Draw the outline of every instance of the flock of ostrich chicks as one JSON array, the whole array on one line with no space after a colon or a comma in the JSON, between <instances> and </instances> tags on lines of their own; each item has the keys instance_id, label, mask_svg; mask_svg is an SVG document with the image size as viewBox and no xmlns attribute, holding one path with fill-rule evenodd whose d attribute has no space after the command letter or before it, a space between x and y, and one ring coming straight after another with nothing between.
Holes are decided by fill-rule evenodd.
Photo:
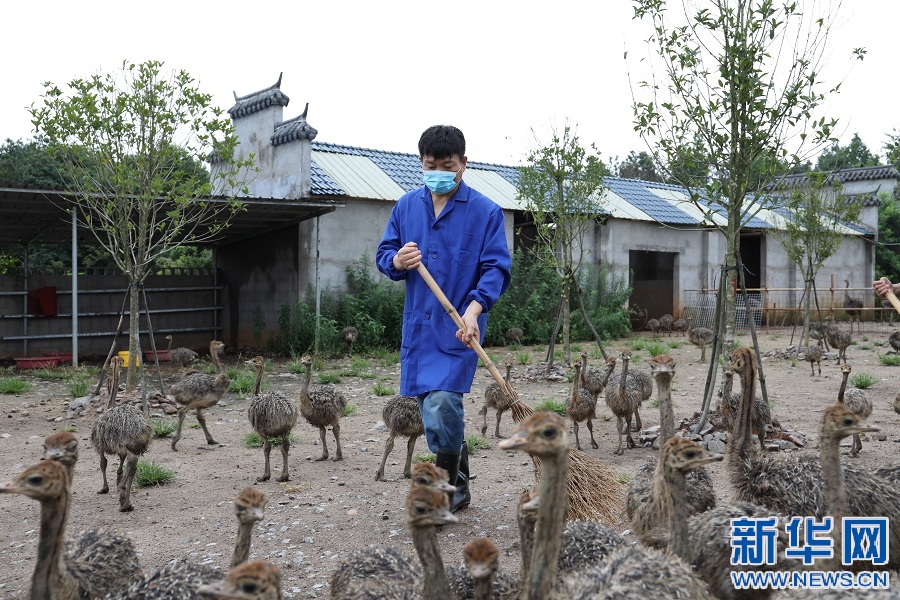
<instances>
[{"instance_id":1,"label":"flock of ostrich chicks","mask_svg":"<svg viewBox=\"0 0 900 600\"><path fill-rule=\"evenodd\" d=\"M672 356L658 355L650 361L651 374L629 368L630 351L610 359L600 368L587 365L587 352L574 365L574 377L565 409L580 451L579 424L586 423L592 448L597 448L592 424L600 394L617 419L618 454L636 446L631 434L643 428L639 410L656 382L660 416L659 455L639 468L625 497L627 518L639 543L633 544L613 529L595 521L567 521L570 442L565 419L551 412L532 412L498 447L526 452L540 463L540 485L522 493L517 512L522 564L517 578L499 569L499 548L485 537L471 541L463 551L467 568L444 566L435 527L459 520L449 512L448 494L454 493L444 471L427 462L410 465L415 444L423 429L416 398L396 396L386 402L382 415L389 434L375 480L381 480L396 436L409 437L404 475L412 481L404 509L418 563L393 547L357 549L334 570L331 580L331 598L479 598L766 598L772 590L735 590L730 578L732 549L729 543L732 519L750 517L786 519L794 515L840 518L845 515L891 517L888 571L900 567L900 466L867 469L840 462L840 440L852 437L851 457L859 454L861 434L878 430L864 423L873 408L862 390L847 390L846 334L830 324L816 332L845 359L837 402L824 410L818 456L765 452L765 426L772 421L768 406L756 397L757 358L750 348L735 349L727 366L717 408L731 434L725 455L712 453L676 432L670 385L677 367ZM125 536L109 530L91 530L67 545L64 537L79 441L71 433L58 432L45 439L43 460L0 487L0 493L22 494L41 502L41 530L30 598L70 599L81 598L212 598L281 599L281 573L277 565L249 558L253 525L263 518L266 494L248 486L234 499L239 531L229 573L176 558L163 567L143 574L133 543ZM282 470L276 481L288 481L289 435L300 415L320 430L323 460L329 458L325 428L332 427L336 448L334 460L341 460L340 423L347 399L330 385L310 387L312 360L303 356L306 372L297 403L277 390L260 391L266 362L260 356L245 362L258 372L247 415L254 430L263 439L264 471L257 481L269 481L272 438L281 438ZM112 357L106 410L95 420L89 439L100 457L104 493L109 491L106 474L107 454L120 457L116 480L121 512L133 510L130 494L138 459L147 449L153 432L144 411L127 402L116 404L121 359ZM218 403L230 384L218 356L223 342L213 340L209 348L216 375L191 371L169 389L178 406L178 428L170 446L176 450L186 412L193 410L209 444L215 444L202 412ZM488 409L496 410L495 436L500 437L500 416L514 404L495 382L485 389L481 433L486 434ZM718 498L704 464L725 460L735 499L730 505ZM704 354L713 332L663 317L654 331L685 331ZM843 567L838 558L828 569L875 569L869 562ZM818 346L804 349L811 366L823 359ZM900 598L898 592L881 589L866 598ZM811 592L805 597L838 598L840 590ZM776 543L781 556L789 540L780 535ZM890 344L900 351L900 333L893 334ZM753 569L785 569L782 562ZM734 377L740 381L740 393L732 392ZM195 357L181 353L182 365ZM805 569L799 561L788 568ZM512 364L505 365L509 382Z\"/></svg>"}]
</instances>

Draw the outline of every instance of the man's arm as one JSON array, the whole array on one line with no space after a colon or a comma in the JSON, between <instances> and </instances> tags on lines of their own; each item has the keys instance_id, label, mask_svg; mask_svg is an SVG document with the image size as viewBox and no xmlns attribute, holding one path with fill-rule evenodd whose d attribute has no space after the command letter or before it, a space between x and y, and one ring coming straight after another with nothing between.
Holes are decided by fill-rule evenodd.
<instances>
[{"instance_id":1,"label":"man's arm","mask_svg":"<svg viewBox=\"0 0 900 600\"><path fill-rule=\"evenodd\" d=\"M893 284L885 277L883 277L873 282L873 287L878 296L885 297L889 291L893 291L896 294L900 294L900 284Z\"/></svg>"},{"instance_id":2,"label":"man's arm","mask_svg":"<svg viewBox=\"0 0 900 600\"><path fill-rule=\"evenodd\" d=\"M376 265L379 271L393 280L401 280L407 278L410 251L406 249L409 244L403 246L401 238L397 210L398 203L394 208L376 252ZM414 251L418 252L413 242Z\"/></svg>"}]
</instances>

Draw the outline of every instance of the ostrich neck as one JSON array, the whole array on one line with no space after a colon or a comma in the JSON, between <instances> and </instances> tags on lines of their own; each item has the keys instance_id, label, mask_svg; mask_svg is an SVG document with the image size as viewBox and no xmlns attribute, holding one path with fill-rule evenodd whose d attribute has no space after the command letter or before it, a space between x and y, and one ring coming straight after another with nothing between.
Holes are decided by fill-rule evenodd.
<instances>
[{"instance_id":1,"label":"ostrich neck","mask_svg":"<svg viewBox=\"0 0 900 600\"><path fill-rule=\"evenodd\" d=\"M63 559L64 551L64 535L68 513L69 491L68 486L58 499L42 501L41 506L41 520L37 559L32 581L31 600L75 598L75 585L66 569ZM71 590L71 594L64 593Z\"/></svg>"},{"instance_id":2,"label":"ostrich neck","mask_svg":"<svg viewBox=\"0 0 900 600\"><path fill-rule=\"evenodd\" d=\"M109 410L110 408L115 406L115 401L117 397L118 385L118 370L117 366L113 365L111 372L109 376L110 386L109 395L107 403L106 410Z\"/></svg>"},{"instance_id":3,"label":"ostrich neck","mask_svg":"<svg viewBox=\"0 0 900 600\"><path fill-rule=\"evenodd\" d=\"M577 402L579 400L581 385L581 380L582 372L580 368L576 367L576 373L573 379L573 383L571 395L573 402Z\"/></svg>"},{"instance_id":4,"label":"ostrich neck","mask_svg":"<svg viewBox=\"0 0 900 600\"><path fill-rule=\"evenodd\" d=\"M489 575L475 580L474 595L474 600L491 600L493 597L493 572Z\"/></svg>"},{"instance_id":5,"label":"ostrich neck","mask_svg":"<svg viewBox=\"0 0 900 600\"><path fill-rule=\"evenodd\" d=\"M312 370L312 366L308 365L306 371L306 375L303 384L301 388L300 399L300 405L311 409L312 404L309 395L309 386L311 378Z\"/></svg>"},{"instance_id":6,"label":"ostrich neck","mask_svg":"<svg viewBox=\"0 0 900 600\"><path fill-rule=\"evenodd\" d=\"M615 366L614 364L612 365L607 365L607 368L603 377L602 384L605 388L614 370Z\"/></svg>"},{"instance_id":7,"label":"ostrich neck","mask_svg":"<svg viewBox=\"0 0 900 600\"><path fill-rule=\"evenodd\" d=\"M625 393L628 368L629 364L628 360L623 359L622 363L622 371L620 377L619 386L619 390L623 393Z\"/></svg>"},{"instance_id":8,"label":"ostrich neck","mask_svg":"<svg viewBox=\"0 0 900 600\"><path fill-rule=\"evenodd\" d=\"M444 567L434 525L412 527L412 540L423 569L424 579L424 590L423 597L430 599L443 599L450 598L450 588Z\"/></svg>"},{"instance_id":9,"label":"ostrich neck","mask_svg":"<svg viewBox=\"0 0 900 600\"><path fill-rule=\"evenodd\" d=\"M234 551L231 564L232 568L247 561L249 557L252 537L252 531L256 521L246 523L241 520L239 527Z\"/></svg>"},{"instance_id":10,"label":"ostrich neck","mask_svg":"<svg viewBox=\"0 0 900 600\"><path fill-rule=\"evenodd\" d=\"M845 371L842 375L842 382L840 388L839 387L838 400L837 398L838 403L843 404L844 402L844 397L848 379L849 373Z\"/></svg>"},{"instance_id":11,"label":"ostrich neck","mask_svg":"<svg viewBox=\"0 0 900 600\"><path fill-rule=\"evenodd\" d=\"M832 560L835 568L839 568L840 562L839 553L842 546L842 532L841 519L845 516L850 514L849 505L840 458L840 439L828 436L822 436L820 443L820 458L825 491L827 514L833 517L835 525L832 531L834 542L835 555Z\"/></svg>"},{"instance_id":12,"label":"ostrich neck","mask_svg":"<svg viewBox=\"0 0 900 600\"><path fill-rule=\"evenodd\" d=\"M173 344L173 338L170 337L167 345L166 352L169 353Z\"/></svg>"},{"instance_id":13,"label":"ostrich neck","mask_svg":"<svg viewBox=\"0 0 900 600\"><path fill-rule=\"evenodd\" d=\"M664 469L661 479L664 493L657 497L661 498L668 511L669 523L669 543L667 551L683 559L686 563L691 564L688 556L689 544L693 543L688 538L688 511L686 505L686 474L674 469Z\"/></svg>"},{"instance_id":14,"label":"ostrich neck","mask_svg":"<svg viewBox=\"0 0 900 600\"><path fill-rule=\"evenodd\" d=\"M522 566L521 564L520 579L523 589L529 579L529 575L534 542L535 528L535 519L528 515L520 513L518 516Z\"/></svg>"},{"instance_id":15,"label":"ostrich neck","mask_svg":"<svg viewBox=\"0 0 900 600\"><path fill-rule=\"evenodd\" d=\"M507 366L506 368L506 372L505 381L508 382L510 381L511 371L511 366Z\"/></svg>"},{"instance_id":16,"label":"ostrich neck","mask_svg":"<svg viewBox=\"0 0 900 600\"><path fill-rule=\"evenodd\" d=\"M225 373L224 368L219 359L218 354L218 350L211 348L210 352L211 354L211 359L215 365L217 374L221 375Z\"/></svg>"},{"instance_id":17,"label":"ostrich neck","mask_svg":"<svg viewBox=\"0 0 900 600\"><path fill-rule=\"evenodd\" d=\"M729 445L728 451L730 464L737 464L746 453L750 445L751 429L750 422L755 394L756 366L751 362L745 368L737 373L741 380L742 389L736 425L734 431L734 443Z\"/></svg>"},{"instance_id":18,"label":"ostrich neck","mask_svg":"<svg viewBox=\"0 0 900 600\"><path fill-rule=\"evenodd\" d=\"M568 496L566 488L566 476L568 468L568 449L560 455L542 456L542 478L540 492L541 499L538 513L534 543L529 572L529 580L525 591L524 600L542 600L550 597L557 574L559 556L562 543L562 536L568 505Z\"/></svg>"},{"instance_id":19,"label":"ostrich neck","mask_svg":"<svg viewBox=\"0 0 900 600\"><path fill-rule=\"evenodd\" d=\"M262 366L259 366L252 394L252 397L255 397L259 395L261 390L261 384L263 377L263 372L264 370Z\"/></svg>"},{"instance_id":20,"label":"ostrich neck","mask_svg":"<svg viewBox=\"0 0 900 600\"><path fill-rule=\"evenodd\" d=\"M659 445L661 448L663 444L674 435L674 415L671 397L671 378L668 373L657 375L656 379L660 411L660 436Z\"/></svg>"}]
</instances>

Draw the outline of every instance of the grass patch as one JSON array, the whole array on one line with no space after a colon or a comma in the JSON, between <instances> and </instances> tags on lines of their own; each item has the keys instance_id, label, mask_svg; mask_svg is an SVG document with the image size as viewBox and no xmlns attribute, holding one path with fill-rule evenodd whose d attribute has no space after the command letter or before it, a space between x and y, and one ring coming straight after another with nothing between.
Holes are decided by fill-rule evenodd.
<instances>
[{"instance_id":1,"label":"grass patch","mask_svg":"<svg viewBox=\"0 0 900 600\"><path fill-rule=\"evenodd\" d=\"M32 386L30 382L19 377L4 377L0 379L0 393L5 394L19 394L24 393L30 390Z\"/></svg>"},{"instance_id":2,"label":"grass patch","mask_svg":"<svg viewBox=\"0 0 900 600\"><path fill-rule=\"evenodd\" d=\"M566 415L565 404L564 402L558 402L551 399L543 399L533 408L536 410L545 410L553 412L563 417Z\"/></svg>"},{"instance_id":3,"label":"grass patch","mask_svg":"<svg viewBox=\"0 0 900 600\"><path fill-rule=\"evenodd\" d=\"M287 370L294 374L305 375L306 370L305 366L301 363L301 359L297 358L293 358L287 365Z\"/></svg>"},{"instance_id":4,"label":"grass patch","mask_svg":"<svg viewBox=\"0 0 900 600\"><path fill-rule=\"evenodd\" d=\"M400 362L400 356L399 352L389 352L382 356L378 357L379 362L380 366L384 367L388 367L396 365Z\"/></svg>"},{"instance_id":5,"label":"grass patch","mask_svg":"<svg viewBox=\"0 0 900 600\"><path fill-rule=\"evenodd\" d=\"M394 395L398 392L392 387L384 385L380 382L376 382L373 388L374 393L378 396Z\"/></svg>"},{"instance_id":6,"label":"grass patch","mask_svg":"<svg viewBox=\"0 0 900 600\"><path fill-rule=\"evenodd\" d=\"M477 450L485 450L492 449L492 444L488 440L483 437L476 435L470 435L465 437L465 441L468 447L468 451Z\"/></svg>"},{"instance_id":7,"label":"grass patch","mask_svg":"<svg viewBox=\"0 0 900 600\"><path fill-rule=\"evenodd\" d=\"M436 456L435 454L430 452L422 453L416 454L414 458L415 458L416 462L429 462L434 463Z\"/></svg>"},{"instance_id":8,"label":"grass patch","mask_svg":"<svg viewBox=\"0 0 900 600\"><path fill-rule=\"evenodd\" d=\"M672 349L676 349L681 347L686 343L682 341L680 341L670 340L666 342L667 346Z\"/></svg>"},{"instance_id":9,"label":"grass patch","mask_svg":"<svg viewBox=\"0 0 900 600\"><path fill-rule=\"evenodd\" d=\"M499 357L494 353L487 353L488 357L492 363L497 364ZM477 365L479 367L484 367L485 363L480 359L479 358Z\"/></svg>"},{"instance_id":10,"label":"grass patch","mask_svg":"<svg viewBox=\"0 0 900 600\"><path fill-rule=\"evenodd\" d=\"M860 389L866 389L874 385L877 381L875 377L870 374L866 373L859 373L851 376L850 381L853 386Z\"/></svg>"},{"instance_id":11,"label":"grass patch","mask_svg":"<svg viewBox=\"0 0 900 600\"><path fill-rule=\"evenodd\" d=\"M580 344L571 344L571 351L575 353L579 353L580 354L582 350L582 348Z\"/></svg>"},{"instance_id":12,"label":"grass patch","mask_svg":"<svg viewBox=\"0 0 900 600\"><path fill-rule=\"evenodd\" d=\"M627 343L628 347L632 350L642 350L647 343L644 339L640 338L630 338Z\"/></svg>"},{"instance_id":13,"label":"grass patch","mask_svg":"<svg viewBox=\"0 0 900 600\"><path fill-rule=\"evenodd\" d=\"M150 420L150 424L153 431L153 436L156 438L163 438L171 436L177 430L177 423L175 420L155 418Z\"/></svg>"},{"instance_id":14,"label":"grass patch","mask_svg":"<svg viewBox=\"0 0 900 600\"><path fill-rule=\"evenodd\" d=\"M350 403L345 406L345 408L343 412L343 416L346 417L351 416L357 414L358 410L358 406L354 403Z\"/></svg>"},{"instance_id":15,"label":"grass patch","mask_svg":"<svg viewBox=\"0 0 900 600\"><path fill-rule=\"evenodd\" d=\"M341 383L341 376L339 373L331 372L321 372L316 374L317 383L326 384L334 384Z\"/></svg>"},{"instance_id":16,"label":"grass patch","mask_svg":"<svg viewBox=\"0 0 900 600\"><path fill-rule=\"evenodd\" d=\"M263 440L256 432L251 432L244 436L244 443L251 448L261 448L264 444ZM273 445L281 445L282 441L282 437L270 437L269 439ZM295 435L291 434L288 439L292 443L297 443L300 439Z\"/></svg>"},{"instance_id":17,"label":"grass patch","mask_svg":"<svg viewBox=\"0 0 900 600\"><path fill-rule=\"evenodd\" d=\"M900 355L896 354L879 354L879 360L883 366L900 366Z\"/></svg>"},{"instance_id":18,"label":"grass patch","mask_svg":"<svg viewBox=\"0 0 900 600\"><path fill-rule=\"evenodd\" d=\"M617 478L618 483L627 484L631 483L634 479L634 475L627 473L620 473Z\"/></svg>"},{"instance_id":19,"label":"grass patch","mask_svg":"<svg viewBox=\"0 0 900 600\"><path fill-rule=\"evenodd\" d=\"M84 379L74 379L69 382L68 387L70 394L75 398L81 397L86 395L88 391L90 385L88 381Z\"/></svg>"},{"instance_id":20,"label":"grass patch","mask_svg":"<svg viewBox=\"0 0 900 600\"><path fill-rule=\"evenodd\" d=\"M226 374L229 378L229 391L240 395L245 396L252 392L256 379L256 372L246 369L240 370L231 368L226 370ZM261 390L267 389L268 385L264 377L261 386Z\"/></svg>"},{"instance_id":21,"label":"grass patch","mask_svg":"<svg viewBox=\"0 0 900 600\"><path fill-rule=\"evenodd\" d=\"M355 356L351 358L350 362L351 368L355 371L363 371L369 368L369 361L363 357Z\"/></svg>"},{"instance_id":22,"label":"grass patch","mask_svg":"<svg viewBox=\"0 0 900 600\"><path fill-rule=\"evenodd\" d=\"M659 408L661 404L659 398L656 398L652 400L651 405L654 408Z\"/></svg>"},{"instance_id":23,"label":"grass patch","mask_svg":"<svg viewBox=\"0 0 900 600\"><path fill-rule=\"evenodd\" d=\"M73 433L77 432L77 427L74 425L66 425L59 430L65 432Z\"/></svg>"},{"instance_id":24,"label":"grass patch","mask_svg":"<svg viewBox=\"0 0 900 600\"><path fill-rule=\"evenodd\" d=\"M528 364L530 357L530 353L526 352L521 352L516 354L516 358L519 365L524 365Z\"/></svg>"},{"instance_id":25,"label":"grass patch","mask_svg":"<svg viewBox=\"0 0 900 600\"><path fill-rule=\"evenodd\" d=\"M591 359L598 360L603 359L605 360L602 352L599 347L593 346L588 353Z\"/></svg>"},{"instance_id":26,"label":"grass patch","mask_svg":"<svg viewBox=\"0 0 900 600\"><path fill-rule=\"evenodd\" d=\"M32 376L46 379L61 380L66 380L72 378L72 371L62 368L40 368L31 371Z\"/></svg>"},{"instance_id":27,"label":"grass patch","mask_svg":"<svg viewBox=\"0 0 900 600\"><path fill-rule=\"evenodd\" d=\"M868 350L872 349L872 345L870 344L861 344L857 347L861 350Z\"/></svg>"},{"instance_id":28,"label":"grass patch","mask_svg":"<svg viewBox=\"0 0 900 600\"><path fill-rule=\"evenodd\" d=\"M167 469L159 464L152 461L138 461L135 482L138 487L158 486L166 484L174 480L176 473L174 470Z\"/></svg>"},{"instance_id":29,"label":"grass patch","mask_svg":"<svg viewBox=\"0 0 900 600\"><path fill-rule=\"evenodd\" d=\"M563 360L565 355L564 350L563 348L555 348L554 351L553 356L555 361L559 361Z\"/></svg>"},{"instance_id":30,"label":"grass patch","mask_svg":"<svg viewBox=\"0 0 900 600\"><path fill-rule=\"evenodd\" d=\"M883 341L877 341L873 342L873 344L878 347L882 347L886 345L887 343Z\"/></svg>"},{"instance_id":31,"label":"grass patch","mask_svg":"<svg viewBox=\"0 0 900 600\"><path fill-rule=\"evenodd\" d=\"M655 357L666 352L667 346L661 343L654 343L645 345L645 348L651 357Z\"/></svg>"}]
</instances>

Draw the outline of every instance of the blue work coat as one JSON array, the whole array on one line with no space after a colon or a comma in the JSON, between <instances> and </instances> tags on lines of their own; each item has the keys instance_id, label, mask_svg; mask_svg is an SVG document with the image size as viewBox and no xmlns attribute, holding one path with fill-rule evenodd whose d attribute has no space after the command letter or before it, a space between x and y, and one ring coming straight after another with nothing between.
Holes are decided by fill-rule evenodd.
<instances>
[{"instance_id":1,"label":"blue work coat","mask_svg":"<svg viewBox=\"0 0 900 600\"><path fill-rule=\"evenodd\" d=\"M376 254L376 262L379 270L393 280L406 279L406 293L403 320L401 352L401 394L417 396L436 390L466 393L470 390L477 364L477 355L456 338L457 326L416 271L395 270L392 258L406 242L416 242L421 253L423 263L461 316L472 300L479 301L484 310L477 320L482 340L486 329L487 313L509 284L511 262L504 229L504 217L501 207L462 181L436 220L430 191L425 187L406 193L395 205Z\"/></svg>"}]
</instances>

